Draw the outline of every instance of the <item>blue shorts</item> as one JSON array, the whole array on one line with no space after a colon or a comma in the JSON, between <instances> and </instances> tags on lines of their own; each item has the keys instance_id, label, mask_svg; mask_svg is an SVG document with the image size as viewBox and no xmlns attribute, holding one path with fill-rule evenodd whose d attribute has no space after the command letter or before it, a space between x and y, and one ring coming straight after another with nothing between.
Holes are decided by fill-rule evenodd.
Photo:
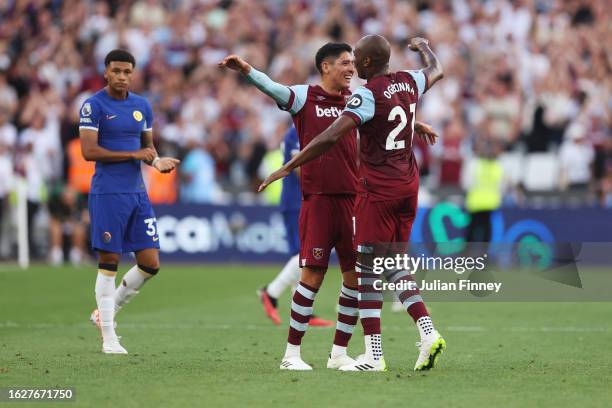
<instances>
[{"instance_id":1,"label":"blue shorts","mask_svg":"<svg viewBox=\"0 0 612 408\"><path fill-rule=\"evenodd\" d=\"M91 240L93 249L115 253L122 253L135 252L149 248L160 248L157 227L157 221L151 204L146 193L122 193L120 194L90 194L88 203L91 221Z\"/></svg>"},{"instance_id":2,"label":"blue shorts","mask_svg":"<svg viewBox=\"0 0 612 408\"><path fill-rule=\"evenodd\" d=\"M299 218L299 210L290 210L286 211L283 211L282 214L285 226L286 234L286 238L288 243L289 249L289 254L292 256L298 254L300 251L299 228L298 222Z\"/></svg>"}]
</instances>

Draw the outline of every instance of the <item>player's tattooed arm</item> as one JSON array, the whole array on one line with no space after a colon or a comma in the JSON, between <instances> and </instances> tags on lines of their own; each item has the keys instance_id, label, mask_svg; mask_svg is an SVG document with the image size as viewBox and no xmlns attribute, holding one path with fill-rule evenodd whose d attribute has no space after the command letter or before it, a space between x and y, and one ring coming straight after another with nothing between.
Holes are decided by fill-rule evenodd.
<instances>
[{"instance_id":1,"label":"player's tattooed arm","mask_svg":"<svg viewBox=\"0 0 612 408\"><path fill-rule=\"evenodd\" d=\"M142 160L147 164L153 167L162 173L166 173L170 172L175 169L180 162L180 160L174 158L168 157L158 157L157 153L155 149L153 139L153 135L152 131L143 131L141 134L141 147L151 149L155 152L154 158L150 160Z\"/></svg>"},{"instance_id":2,"label":"player's tattooed arm","mask_svg":"<svg viewBox=\"0 0 612 408\"><path fill-rule=\"evenodd\" d=\"M83 156L87 161L106 162L120 162L132 160L153 160L156 156L155 149L145 148L135 151L112 151L99 146L98 141L98 135L97 131L89 129L80 129L81 151Z\"/></svg>"},{"instance_id":3,"label":"player's tattooed arm","mask_svg":"<svg viewBox=\"0 0 612 408\"><path fill-rule=\"evenodd\" d=\"M351 118L347 116L342 115L337 119L325 130L317 136L303 149L288 162L278 170L274 172L264 180L257 191L261 192L271 183L288 175L296 168L320 156L334 146L339 141L341 137L348 133L357 126L355 121Z\"/></svg>"},{"instance_id":4,"label":"player's tattooed arm","mask_svg":"<svg viewBox=\"0 0 612 408\"><path fill-rule=\"evenodd\" d=\"M434 83L443 78L443 71L441 63L428 45L428 40L420 37L416 37L411 39L409 47L412 51L418 52L425 67L423 71L427 79L427 85L426 90L432 87Z\"/></svg>"}]
</instances>

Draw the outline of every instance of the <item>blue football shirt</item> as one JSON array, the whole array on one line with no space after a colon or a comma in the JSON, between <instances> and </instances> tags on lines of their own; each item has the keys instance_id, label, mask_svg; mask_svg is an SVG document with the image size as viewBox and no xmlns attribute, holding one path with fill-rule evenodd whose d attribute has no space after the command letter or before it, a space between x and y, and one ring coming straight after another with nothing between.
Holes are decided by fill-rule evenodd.
<instances>
[{"instance_id":1,"label":"blue football shirt","mask_svg":"<svg viewBox=\"0 0 612 408\"><path fill-rule=\"evenodd\" d=\"M150 104L145 98L133 93L129 92L127 99L114 99L103 88L86 100L81 107L79 129L90 129L98 132L98 145L106 149L114 151L138 151L141 147L141 133L145 131L152 131L153 115ZM131 193L142 193L146 191L141 172L141 164L139 160L130 160L116 163L96 162L95 174L92 179L90 194Z\"/></svg>"},{"instance_id":2,"label":"blue football shirt","mask_svg":"<svg viewBox=\"0 0 612 408\"><path fill-rule=\"evenodd\" d=\"M282 179L282 188L280 204L281 211L299 210L301 206L301 195L300 182L299 178L295 172L291 172L291 174ZM292 126L285 134L281 148L283 155L283 164L287 163L292 157L300 151L298 136L295 127Z\"/></svg>"}]
</instances>

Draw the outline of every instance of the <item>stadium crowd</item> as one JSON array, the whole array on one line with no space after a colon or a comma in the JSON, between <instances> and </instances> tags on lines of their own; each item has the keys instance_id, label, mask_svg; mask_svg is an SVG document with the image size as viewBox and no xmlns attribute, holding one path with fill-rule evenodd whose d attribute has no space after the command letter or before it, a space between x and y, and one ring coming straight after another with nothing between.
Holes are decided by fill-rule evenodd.
<instances>
[{"instance_id":1,"label":"stadium crowd","mask_svg":"<svg viewBox=\"0 0 612 408\"><path fill-rule=\"evenodd\" d=\"M611 12L605 0L463 0L449 1L351 0L252 1L248 0L8 0L0 3L0 196L4 210L17 175L24 175L28 188L28 212L32 221L43 204L51 210L52 228L72 228L87 215L83 201L92 167L80 157L78 141L78 109L84 99L105 85L102 75L104 55L113 48L126 48L136 56L137 65L132 90L150 99L155 111L154 133L159 152L183 159L179 171L168 178L147 171L151 200L155 203L177 202L224 203L234 200L251 201L263 171L261 164L267 152L276 149L291 120L274 103L233 73L220 70L215 64L230 52L238 54L277 81L288 84L316 82L315 51L327 41L343 41L353 45L363 34L384 34L392 43L392 70L420 67L418 56L406 47L411 36L426 36L445 68L445 79L424 96L418 119L432 124L442 138L432 149L416 146L425 190L434 193L442 188L460 189L462 166L484 145L498 155L522 160L533 153L552 160L549 177L554 179L552 190L576 189L592 196L599 204L612 206L612 153L611 121L612 51L607 41L612 37ZM526 190L521 177L513 177L512 191ZM74 247L77 260L82 238L77 238ZM355 77L353 87L362 83Z\"/></svg>"}]
</instances>

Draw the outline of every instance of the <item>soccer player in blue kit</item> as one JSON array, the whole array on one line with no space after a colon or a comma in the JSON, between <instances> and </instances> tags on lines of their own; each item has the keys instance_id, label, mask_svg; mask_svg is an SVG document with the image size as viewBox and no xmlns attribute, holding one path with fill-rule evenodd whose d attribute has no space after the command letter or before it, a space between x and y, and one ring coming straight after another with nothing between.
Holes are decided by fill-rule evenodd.
<instances>
[{"instance_id":1,"label":"soccer player in blue kit","mask_svg":"<svg viewBox=\"0 0 612 408\"><path fill-rule=\"evenodd\" d=\"M159 272L159 241L156 218L147 194L141 171L141 160L163 173L171 172L180 161L169 157L159 158L155 149L152 130L153 118L152 109L147 99L128 91L135 67L135 58L126 50L112 50L105 58L104 76L108 85L86 100L81 107L79 129L83 157L87 160L96 162L95 174L92 179L89 197L89 208L91 220L91 240L93 249L98 252L99 261L95 292L97 307L90 318L99 327L102 337L102 352L109 354L128 354L121 345L115 332L114 318L119 309L135 296L146 281ZM121 254L135 252L136 264L124 276L118 288L114 286Z\"/></svg>"}]
</instances>

